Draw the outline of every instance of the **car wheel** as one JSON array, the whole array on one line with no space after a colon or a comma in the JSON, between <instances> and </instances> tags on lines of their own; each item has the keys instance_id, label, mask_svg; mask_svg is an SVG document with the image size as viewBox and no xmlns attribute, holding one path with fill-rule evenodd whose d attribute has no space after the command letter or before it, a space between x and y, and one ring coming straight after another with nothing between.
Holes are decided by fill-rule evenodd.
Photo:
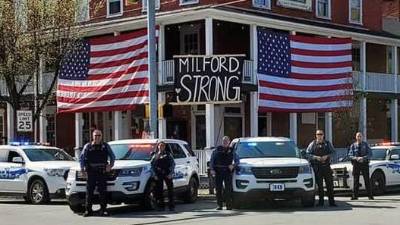
<instances>
[{"instance_id":1,"label":"car wheel","mask_svg":"<svg viewBox=\"0 0 400 225\"><path fill-rule=\"evenodd\" d=\"M303 196L302 195L301 202L302 206L305 207L313 207L315 203L315 193L311 194L310 194Z\"/></svg>"},{"instance_id":2,"label":"car wheel","mask_svg":"<svg viewBox=\"0 0 400 225\"><path fill-rule=\"evenodd\" d=\"M39 179L34 179L30 184L28 188L28 194L27 192L28 200L29 202L33 204L42 204L50 202L48 190L46 185L43 180Z\"/></svg>"},{"instance_id":3,"label":"car wheel","mask_svg":"<svg viewBox=\"0 0 400 225\"><path fill-rule=\"evenodd\" d=\"M75 213L82 213L86 210L85 209L84 205L80 204L69 204L70 209Z\"/></svg>"},{"instance_id":4,"label":"car wheel","mask_svg":"<svg viewBox=\"0 0 400 225\"><path fill-rule=\"evenodd\" d=\"M196 178L192 177L190 179L187 192L184 194L183 201L186 203L192 203L196 201L198 196L198 186L199 186L197 181Z\"/></svg>"},{"instance_id":5,"label":"car wheel","mask_svg":"<svg viewBox=\"0 0 400 225\"><path fill-rule=\"evenodd\" d=\"M149 182L145 190L144 197L142 204L143 205L145 209L153 210L156 209L157 206L157 202L155 192L156 183L153 181L149 181Z\"/></svg>"},{"instance_id":6,"label":"car wheel","mask_svg":"<svg viewBox=\"0 0 400 225\"><path fill-rule=\"evenodd\" d=\"M371 177L371 181L372 191L373 195L380 195L384 194L386 189L385 178L384 174L381 172L377 171L373 173Z\"/></svg>"}]
</instances>

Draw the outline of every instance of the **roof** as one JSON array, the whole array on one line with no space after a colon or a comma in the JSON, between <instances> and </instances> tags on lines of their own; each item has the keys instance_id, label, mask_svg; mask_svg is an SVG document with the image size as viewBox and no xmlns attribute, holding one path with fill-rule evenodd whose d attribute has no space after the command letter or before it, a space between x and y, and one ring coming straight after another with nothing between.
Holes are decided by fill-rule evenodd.
<instances>
[{"instance_id":1,"label":"roof","mask_svg":"<svg viewBox=\"0 0 400 225\"><path fill-rule=\"evenodd\" d=\"M111 141L107 143L110 144L134 144L138 143L143 144L155 144L162 141L167 142L172 142L184 144L188 144L186 142L181 140L175 139L123 139L125 140L121 140Z\"/></svg>"},{"instance_id":2,"label":"roof","mask_svg":"<svg viewBox=\"0 0 400 225\"><path fill-rule=\"evenodd\" d=\"M391 38L400 39L400 36L395 35L391 33L383 31L373 31L361 26L353 25L354 26L348 25L337 24L327 21L317 20L305 19L307 18L291 17L275 13L269 11L253 9L248 9L246 8L226 5L224 6L219 6L214 8L218 9L231 12L246 14L263 17L267 18L280 20L308 25L328 28L346 31L366 34L383 37Z\"/></svg>"},{"instance_id":3,"label":"roof","mask_svg":"<svg viewBox=\"0 0 400 225\"><path fill-rule=\"evenodd\" d=\"M243 138L239 138L239 142L285 142L292 141L291 139L284 137L245 137Z\"/></svg>"}]
</instances>

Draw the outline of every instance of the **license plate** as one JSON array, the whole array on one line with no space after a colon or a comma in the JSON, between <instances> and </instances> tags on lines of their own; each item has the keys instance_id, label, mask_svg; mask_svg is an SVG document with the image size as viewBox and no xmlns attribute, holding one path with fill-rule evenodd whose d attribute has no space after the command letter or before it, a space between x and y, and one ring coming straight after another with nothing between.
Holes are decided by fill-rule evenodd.
<instances>
[{"instance_id":1,"label":"license plate","mask_svg":"<svg viewBox=\"0 0 400 225\"><path fill-rule=\"evenodd\" d=\"M285 185L283 184L270 184L270 191L284 191L285 189Z\"/></svg>"}]
</instances>

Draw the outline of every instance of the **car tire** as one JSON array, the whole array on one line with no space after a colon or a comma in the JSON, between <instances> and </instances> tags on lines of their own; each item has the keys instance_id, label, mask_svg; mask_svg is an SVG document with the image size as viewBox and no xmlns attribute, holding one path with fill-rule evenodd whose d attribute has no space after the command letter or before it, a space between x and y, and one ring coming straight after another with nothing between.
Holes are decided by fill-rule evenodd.
<instances>
[{"instance_id":1,"label":"car tire","mask_svg":"<svg viewBox=\"0 0 400 225\"><path fill-rule=\"evenodd\" d=\"M196 178L195 177L191 177L191 178L188 185L188 189L183 196L183 199L184 203L193 203L197 200L198 196L198 188L199 186Z\"/></svg>"},{"instance_id":2,"label":"car tire","mask_svg":"<svg viewBox=\"0 0 400 225\"><path fill-rule=\"evenodd\" d=\"M70 209L75 213L82 213L86 210L85 209L84 205L80 204L69 204Z\"/></svg>"},{"instance_id":3,"label":"car tire","mask_svg":"<svg viewBox=\"0 0 400 225\"><path fill-rule=\"evenodd\" d=\"M29 184L28 189L27 198L30 203L33 204L42 204L49 203L50 200L49 195L48 189L45 183L42 179L35 179Z\"/></svg>"},{"instance_id":4,"label":"car tire","mask_svg":"<svg viewBox=\"0 0 400 225\"><path fill-rule=\"evenodd\" d=\"M303 207L313 207L315 204L315 193L311 194L308 194L301 197L301 203Z\"/></svg>"},{"instance_id":5,"label":"car tire","mask_svg":"<svg viewBox=\"0 0 400 225\"><path fill-rule=\"evenodd\" d=\"M157 207L157 202L155 193L155 189L156 185L155 181L151 180L150 180L147 185L145 189L144 196L142 204L143 205L145 209L152 210L156 209Z\"/></svg>"},{"instance_id":6,"label":"car tire","mask_svg":"<svg viewBox=\"0 0 400 225\"><path fill-rule=\"evenodd\" d=\"M382 195L385 193L386 189L385 177L383 173L379 171L374 171L371 177L371 186L373 195Z\"/></svg>"}]
</instances>

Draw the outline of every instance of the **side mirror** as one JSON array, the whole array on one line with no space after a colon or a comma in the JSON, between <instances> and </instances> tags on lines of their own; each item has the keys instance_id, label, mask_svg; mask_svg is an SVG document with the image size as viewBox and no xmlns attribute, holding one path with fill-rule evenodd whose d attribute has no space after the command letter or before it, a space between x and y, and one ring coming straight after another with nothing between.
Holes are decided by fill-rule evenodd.
<instances>
[{"instance_id":1,"label":"side mirror","mask_svg":"<svg viewBox=\"0 0 400 225\"><path fill-rule=\"evenodd\" d=\"M18 163L23 164L24 162L22 158L23 157L13 157L12 160L13 163Z\"/></svg>"},{"instance_id":2,"label":"side mirror","mask_svg":"<svg viewBox=\"0 0 400 225\"><path fill-rule=\"evenodd\" d=\"M397 154L392 155L390 156L390 160L399 160L400 158L400 156Z\"/></svg>"}]
</instances>

